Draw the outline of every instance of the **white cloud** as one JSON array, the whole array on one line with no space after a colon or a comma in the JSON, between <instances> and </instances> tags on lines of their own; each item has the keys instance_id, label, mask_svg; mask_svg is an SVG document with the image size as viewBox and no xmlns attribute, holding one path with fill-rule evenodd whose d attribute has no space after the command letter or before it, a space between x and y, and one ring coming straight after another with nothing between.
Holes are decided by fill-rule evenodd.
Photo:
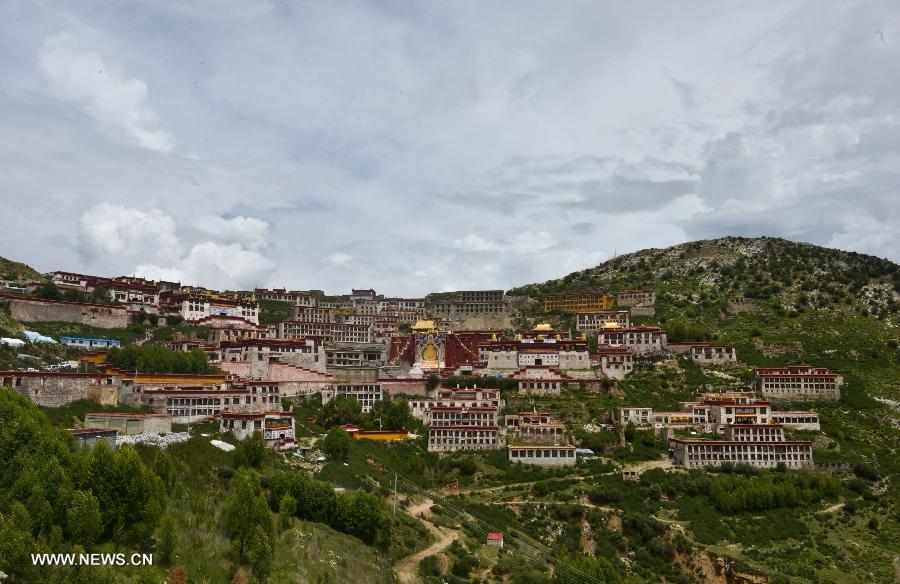
<instances>
[{"instance_id":1,"label":"white cloud","mask_svg":"<svg viewBox=\"0 0 900 584\"><path fill-rule=\"evenodd\" d=\"M238 243L223 245L213 242L206 242L194 246L188 255L170 267L144 264L137 266L135 272L149 278L177 280L199 284L217 289L249 289L267 282L269 276L275 268L275 262L257 252L245 249Z\"/></svg>"},{"instance_id":2,"label":"white cloud","mask_svg":"<svg viewBox=\"0 0 900 584\"><path fill-rule=\"evenodd\" d=\"M344 265L350 262L354 259L352 255L341 253L332 253L324 258L324 262L335 266L339 266Z\"/></svg>"},{"instance_id":3,"label":"white cloud","mask_svg":"<svg viewBox=\"0 0 900 584\"><path fill-rule=\"evenodd\" d=\"M170 152L174 146L174 137L161 125L155 112L147 103L148 88L144 80L126 76L113 64L104 60L99 54L82 46L72 34L63 32L46 39L40 54L40 67L53 93L58 97L76 102L109 134L123 134L131 141L146 149L161 152Z\"/></svg>"},{"instance_id":4,"label":"white cloud","mask_svg":"<svg viewBox=\"0 0 900 584\"><path fill-rule=\"evenodd\" d=\"M206 217L200 223L224 242L208 241L194 241L187 243L180 238L175 219L156 209L146 211L104 203L85 211L79 223L79 247L89 266L101 274L132 273L153 279L175 280L215 288L253 287L266 284L275 266L274 262L259 251L266 246L267 224L255 218L241 217L229 220L218 217Z\"/></svg>"},{"instance_id":5,"label":"white cloud","mask_svg":"<svg viewBox=\"0 0 900 584\"><path fill-rule=\"evenodd\" d=\"M523 231L504 238L496 239L487 239L471 233L460 239L454 240L453 247L462 251L475 252L497 252L521 254L533 253L543 251L557 245L557 240L548 232Z\"/></svg>"},{"instance_id":6,"label":"white cloud","mask_svg":"<svg viewBox=\"0 0 900 584\"><path fill-rule=\"evenodd\" d=\"M174 219L156 208L146 211L106 203L102 203L84 212L78 224L78 244L80 252L91 262L103 263L115 259L140 259L152 258L158 261L170 261L177 258L181 249L176 233L176 225Z\"/></svg>"},{"instance_id":7,"label":"white cloud","mask_svg":"<svg viewBox=\"0 0 900 584\"><path fill-rule=\"evenodd\" d=\"M499 250L501 246L498 242L484 238L476 234L469 234L464 237L453 242L453 246L457 249L465 251L479 252L482 251L494 251Z\"/></svg>"},{"instance_id":8,"label":"white cloud","mask_svg":"<svg viewBox=\"0 0 900 584\"><path fill-rule=\"evenodd\" d=\"M667 3L651 13L631 3L554 6L530 5L511 14L506 3L490 0L474 5L318 4L311 8L219 3L214 11L203 1L146 4L141 18L88 4L50 0L15 4L0 22L4 87L0 99L0 202L18 218L5 224L4 253L42 268L129 274L137 264L178 271L185 278L225 278L223 267L201 271L232 253L229 246L278 262L270 278L280 286L342 290L368 285L399 295L462 287L504 287L556 277L617 253L723 235L776 235L898 258L900 138L900 77L884 74L900 63L900 3L848 2L826 12L803 0L737 5L731 2ZM107 227L100 244L79 224L83 213L102 203L173 219L178 237L164 238ZM249 258L241 280L264 277ZM202 253L193 249L207 242L217 247Z\"/></svg>"},{"instance_id":9,"label":"white cloud","mask_svg":"<svg viewBox=\"0 0 900 584\"><path fill-rule=\"evenodd\" d=\"M256 218L239 216L228 219L218 216L207 216L199 219L196 224L197 229L226 243L239 243L246 249L258 251L266 245L269 232L269 223Z\"/></svg>"}]
</instances>

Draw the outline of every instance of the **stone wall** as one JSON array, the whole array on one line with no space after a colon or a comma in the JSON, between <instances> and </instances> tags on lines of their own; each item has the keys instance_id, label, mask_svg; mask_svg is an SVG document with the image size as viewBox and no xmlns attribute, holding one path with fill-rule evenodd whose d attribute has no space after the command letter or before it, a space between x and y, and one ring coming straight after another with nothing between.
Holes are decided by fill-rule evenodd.
<instances>
[{"instance_id":1,"label":"stone wall","mask_svg":"<svg viewBox=\"0 0 900 584\"><path fill-rule=\"evenodd\" d=\"M727 300L726 311L729 314L753 313L758 311L761 303L755 299L739 297L732 297Z\"/></svg>"},{"instance_id":2,"label":"stone wall","mask_svg":"<svg viewBox=\"0 0 900 584\"><path fill-rule=\"evenodd\" d=\"M423 396L427 396L427 391L426 386L427 380L422 378L382 378L377 381L381 385L383 393L393 396L399 394Z\"/></svg>"},{"instance_id":3,"label":"stone wall","mask_svg":"<svg viewBox=\"0 0 900 584\"><path fill-rule=\"evenodd\" d=\"M285 397L315 393L320 391L334 382L333 376L283 363L275 362L268 362L264 370L257 369L247 362L223 362L218 364L219 368L242 379L254 379L279 382L280 394Z\"/></svg>"},{"instance_id":4,"label":"stone wall","mask_svg":"<svg viewBox=\"0 0 900 584\"><path fill-rule=\"evenodd\" d=\"M46 407L60 407L79 400L92 399L103 405L117 405L117 392L120 382L118 378L106 375L71 373L55 373L7 371L0 373L0 385L12 387L18 393L28 396L35 404Z\"/></svg>"},{"instance_id":5,"label":"stone wall","mask_svg":"<svg viewBox=\"0 0 900 584\"><path fill-rule=\"evenodd\" d=\"M54 301L30 298L15 297L3 294L0 298L0 303L7 304L12 317L21 322L71 322L84 324L99 328L125 328L128 324L128 310L122 306L93 304L63 301Z\"/></svg>"},{"instance_id":6,"label":"stone wall","mask_svg":"<svg viewBox=\"0 0 900 584\"><path fill-rule=\"evenodd\" d=\"M655 306L634 306L630 308L631 316L636 317L651 317L655 316Z\"/></svg>"}]
</instances>

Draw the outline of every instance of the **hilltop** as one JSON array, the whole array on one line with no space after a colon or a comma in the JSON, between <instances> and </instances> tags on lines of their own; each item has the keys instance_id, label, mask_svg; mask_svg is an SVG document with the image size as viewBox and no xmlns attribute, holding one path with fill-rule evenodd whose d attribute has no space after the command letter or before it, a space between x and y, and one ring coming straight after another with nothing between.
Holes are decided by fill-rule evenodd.
<instances>
[{"instance_id":1,"label":"hilltop","mask_svg":"<svg viewBox=\"0 0 900 584\"><path fill-rule=\"evenodd\" d=\"M38 281L42 282L48 280L45 276L25 263L17 262L0 257L0 279L5 280L22 282L33 281Z\"/></svg>"},{"instance_id":2,"label":"hilltop","mask_svg":"<svg viewBox=\"0 0 900 584\"><path fill-rule=\"evenodd\" d=\"M900 266L888 260L854 252L848 252L777 238L724 237L719 239L695 241L662 249L653 248L615 257L595 267L572 273L562 278L511 289L509 294L530 296L539 300L548 294L594 290L616 292L632 289L648 289L656 291L659 297L657 311L664 316L675 308L698 305L723 309L729 297L744 297L759 301L774 309L789 310L853 311L882 318L890 318L897 314L900 289Z\"/></svg>"}]
</instances>

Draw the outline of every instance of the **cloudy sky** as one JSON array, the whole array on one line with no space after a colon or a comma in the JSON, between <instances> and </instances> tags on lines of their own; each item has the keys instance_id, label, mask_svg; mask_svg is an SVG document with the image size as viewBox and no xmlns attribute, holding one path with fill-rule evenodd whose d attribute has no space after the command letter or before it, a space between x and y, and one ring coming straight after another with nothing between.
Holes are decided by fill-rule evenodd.
<instances>
[{"instance_id":1,"label":"cloudy sky","mask_svg":"<svg viewBox=\"0 0 900 584\"><path fill-rule=\"evenodd\" d=\"M408 295L440 290L507 287L561 276L624 252L723 235L772 235L900 259L900 2L886 1L535 2L283 1L7 1L0 3L0 255L27 262L43 271L61 269L106 275L135 274L229 288L271 285L345 292L352 286Z\"/></svg>"}]
</instances>

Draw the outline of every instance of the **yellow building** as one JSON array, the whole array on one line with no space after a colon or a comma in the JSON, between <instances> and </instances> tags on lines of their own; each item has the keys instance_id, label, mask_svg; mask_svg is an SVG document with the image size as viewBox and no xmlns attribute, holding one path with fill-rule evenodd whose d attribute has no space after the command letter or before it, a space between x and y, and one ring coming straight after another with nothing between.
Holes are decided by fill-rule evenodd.
<instances>
[{"instance_id":1,"label":"yellow building","mask_svg":"<svg viewBox=\"0 0 900 584\"><path fill-rule=\"evenodd\" d=\"M544 301L544 312L559 311L570 313L587 312L609 310L615 305L615 298L605 293L599 292L586 292L582 293L577 293L555 294L546 297Z\"/></svg>"},{"instance_id":2,"label":"yellow building","mask_svg":"<svg viewBox=\"0 0 900 584\"><path fill-rule=\"evenodd\" d=\"M409 433L404 430L366 430L352 424L346 424L341 426L345 430L355 439L360 440L395 441L405 440L409 440Z\"/></svg>"}]
</instances>

